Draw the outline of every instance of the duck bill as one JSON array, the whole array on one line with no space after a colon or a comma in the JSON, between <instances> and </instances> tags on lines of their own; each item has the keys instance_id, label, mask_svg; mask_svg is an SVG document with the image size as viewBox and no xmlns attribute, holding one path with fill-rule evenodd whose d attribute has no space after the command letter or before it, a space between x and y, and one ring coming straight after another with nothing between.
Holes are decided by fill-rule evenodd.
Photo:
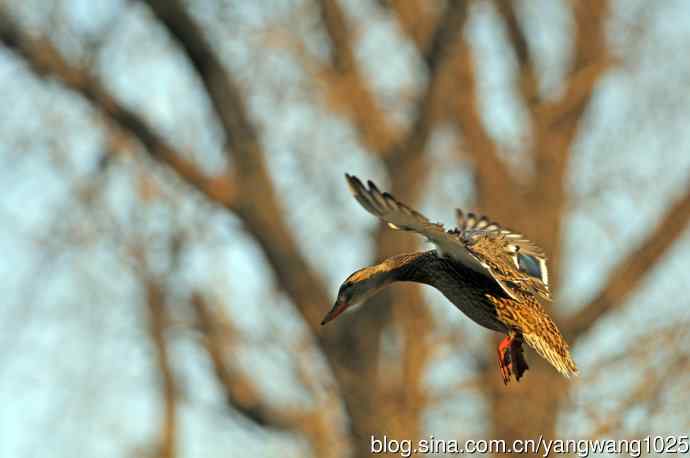
<instances>
[{"instance_id":1,"label":"duck bill","mask_svg":"<svg viewBox=\"0 0 690 458\"><path fill-rule=\"evenodd\" d=\"M327 314L322 321L320 325L324 325L329 322L333 320L346 310L349 306L348 302L342 301L337 301L332 308Z\"/></svg>"}]
</instances>

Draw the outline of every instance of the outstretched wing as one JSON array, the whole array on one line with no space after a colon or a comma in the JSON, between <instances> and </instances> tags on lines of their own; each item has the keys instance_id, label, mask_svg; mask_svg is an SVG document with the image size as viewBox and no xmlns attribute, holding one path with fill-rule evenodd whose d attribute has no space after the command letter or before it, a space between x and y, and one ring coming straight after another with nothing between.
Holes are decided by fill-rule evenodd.
<instances>
[{"instance_id":1,"label":"outstretched wing","mask_svg":"<svg viewBox=\"0 0 690 458\"><path fill-rule=\"evenodd\" d=\"M522 291L550 300L550 295L548 283L548 271L544 251L522 235L504 228L482 216L471 213L465 215L461 210L456 209L458 227L457 231L466 242L469 251L476 255L480 261L488 266L493 276L506 291L514 297Z\"/></svg>"},{"instance_id":2,"label":"outstretched wing","mask_svg":"<svg viewBox=\"0 0 690 458\"><path fill-rule=\"evenodd\" d=\"M441 255L450 257L468 267L478 272L490 276L488 269L473 255L468 250L456 232L447 232L441 224L430 222L426 217L415 210L400 202L389 193L380 191L372 181L367 182L368 188L355 176L345 174L350 188L356 200L361 204L363 208L383 221L391 228L396 230L413 231L425 237L436 246Z\"/></svg>"}]
</instances>

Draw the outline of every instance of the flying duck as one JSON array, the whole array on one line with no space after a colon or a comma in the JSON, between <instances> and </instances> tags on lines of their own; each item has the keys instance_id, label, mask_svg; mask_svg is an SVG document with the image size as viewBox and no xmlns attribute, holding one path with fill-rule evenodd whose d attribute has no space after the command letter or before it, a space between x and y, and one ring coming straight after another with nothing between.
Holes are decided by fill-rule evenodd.
<instances>
[{"instance_id":1,"label":"flying duck","mask_svg":"<svg viewBox=\"0 0 690 458\"><path fill-rule=\"evenodd\" d=\"M565 377L578 373L567 343L555 324L541 305L551 301L545 253L538 246L521 235L504 228L484 217L456 209L457 227L448 231L440 224L431 222L424 216L386 192L381 192L371 180L367 182L367 188L357 177L345 174L348 184L355 198L365 210L381 219L392 229L415 232L423 236L436 247L432 250L396 255L372 266L363 268L351 274L341 285L334 305L322 321L322 325L334 319L350 307L363 303L378 291L394 282L407 281L433 286L466 315L479 325L506 335L498 347L498 365L503 382L507 385L513 374L518 382L528 368L521 343L525 342Z\"/></svg>"}]
</instances>

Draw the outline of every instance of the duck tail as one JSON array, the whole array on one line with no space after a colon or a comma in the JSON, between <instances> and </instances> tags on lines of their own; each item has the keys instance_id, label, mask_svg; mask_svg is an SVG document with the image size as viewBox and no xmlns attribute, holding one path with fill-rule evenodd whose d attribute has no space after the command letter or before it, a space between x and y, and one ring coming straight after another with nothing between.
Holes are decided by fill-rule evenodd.
<instances>
[{"instance_id":1,"label":"duck tail","mask_svg":"<svg viewBox=\"0 0 690 458\"><path fill-rule=\"evenodd\" d=\"M572 375L579 376L579 372L570 354L569 348L567 343L554 324L550 319L550 325L548 331L539 333L535 332L523 334L524 340L541 356L563 375L568 379Z\"/></svg>"}]
</instances>

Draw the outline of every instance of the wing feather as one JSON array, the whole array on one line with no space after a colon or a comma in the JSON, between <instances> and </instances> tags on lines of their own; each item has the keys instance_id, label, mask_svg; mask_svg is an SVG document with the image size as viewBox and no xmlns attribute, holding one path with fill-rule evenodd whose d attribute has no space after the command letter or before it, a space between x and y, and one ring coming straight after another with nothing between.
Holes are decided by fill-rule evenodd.
<instances>
[{"instance_id":1,"label":"wing feather","mask_svg":"<svg viewBox=\"0 0 690 458\"><path fill-rule=\"evenodd\" d=\"M540 247L520 234L502 227L484 216L477 215L470 213L464 214L461 209L456 209L456 215L458 226L458 231L468 243L468 249L474 253L483 261L488 264L493 275L505 290L516 291L522 290L539 296L550 301L546 256ZM490 243L477 243L488 238Z\"/></svg>"},{"instance_id":2,"label":"wing feather","mask_svg":"<svg viewBox=\"0 0 690 458\"><path fill-rule=\"evenodd\" d=\"M480 262L466 248L463 240L458 237L457 233L447 232L441 224L432 222L420 213L401 202L389 193L380 191L372 181L368 181L366 186L355 176L345 174L346 178L353 195L363 208L383 221L392 229L415 232L423 236L429 241L434 244L442 255L448 256L474 270L486 275L490 275L485 265Z\"/></svg>"}]
</instances>

